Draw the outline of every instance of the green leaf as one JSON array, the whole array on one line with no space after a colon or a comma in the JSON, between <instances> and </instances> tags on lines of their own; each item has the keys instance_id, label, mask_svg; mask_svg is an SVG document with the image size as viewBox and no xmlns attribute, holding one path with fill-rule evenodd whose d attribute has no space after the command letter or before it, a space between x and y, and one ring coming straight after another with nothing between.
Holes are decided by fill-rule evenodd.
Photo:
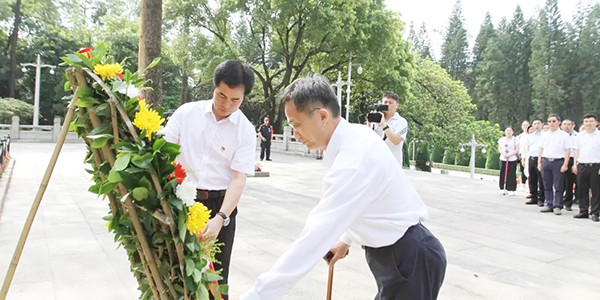
<instances>
[{"instance_id":1,"label":"green leaf","mask_svg":"<svg viewBox=\"0 0 600 300\"><path fill-rule=\"evenodd\" d=\"M205 281L210 281L208 282L217 281L222 279L224 278L220 275L216 273L212 272L206 272L205 271L204 276Z\"/></svg>"},{"instance_id":2,"label":"green leaf","mask_svg":"<svg viewBox=\"0 0 600 300\"><path fill-rule=\"evenodd\" d=\"M107 141L113 136L111 135L107 136L109 137L103 137L94 139L91 146L92 148L96 149L104 147L107 143Z\"/></svg>"},{"instance_id":3,"label":"green leaf","mask_svg":"<svg viewBox=\"0 0 600 300\"><path fill-rule=\"evenodd\" d=\"M196 293L196 299L209 299L209 292L207 288L204 284L198 284L198 286L195 295ZM194 279L197 283L198 282L200 281L196 280L196 272L194 272ZM200 273L197 269L198 273Z\"/></svg>"},{"instance_id":4,"label":"green leaf","mask_svg":"<svg viewBox=\"0 0 600 300\"><path fill-rule=\"evenodd\" d=\"M71 86L70 81L66 80L68 81L65 81L65 83L63 87L64 91L67 92L71 90Z\"/></svg>"},{"instance_id":5,"label":"green leaf","mask_svg":"<svg viewBox=\"0 0 600 300\"><path fill-rule=\"evenodd\" d=\"M145 200L148 196L148 189L144 187L138 187L134 189L133 188L132 194L135 199L139 201Z\"/></svg>"},{"instance_id":6,"label":"green leaf","mask_svg":"<svg viewBox=\"0 0 600 300\"><path fill-rule=\"evenodd\" d=\"M187 231L186 225L187 215L185 211L183 210L181 210L179 214L178 222L179 238L181 242L185 241L185 239Z\"/></svg>"},{"instance_id":7,"label":"green leaf","mask_svg":"<svg viewBox=\"0 0 600 300\"><path fill-rule=\"evenodd\" d=\"M131 153L126 152L122 155L118 155L113 167L113 170L117 171L121 171L125 169L129 164L131 157Z\"/></svg>"},{"instance_id":8,"label":"green leaf","mask_svg":"<svg viewBox=\"0 0 600 300\"><path fill-rule=\"evenodd\" d=\"M111 170L108 175L107 178L108 181L112 183L118 183L122 181L122 179L118 171L114 170Z\"/></svg>"},{"instance_id":9,"label":"green leaf","mask_svg":"<svg viewBox=\"0 0 600 300\"><path fill-rule=\"evenodd\" d=\"M113 190L117 185L117 183L108 182L105 182L100 186L99 190L99 194L106 194Z\"/></svg>"},{"instance_id":10,"label":"green leaf","mask_svg":"<svg viewBox=\"0 0 600 300\"><path fill-rule=\"evenodd\" d=\"M80 63L82 63L83 62L81 58L78 56L74 54L67 54L66 56L71 62L75 64Z\"/></svg>"},{"instance_id":11,"label":"green leaf","mask_svg":"<svg viewBox=\"0 0 600 300\"><path fill-rule=\"evenodd\" d=\"M146 68L146 70L153 68L159 63L161 59L160 57L156 57Z\"/></svg>"},{"instance_id":12,"label":"green leaf","mask_svg":"<svg viewBox=\"0 0 600 300\"><path fill-rule=\"evenodd\" d=\"M90 107L98 103L98 102L95 98L87 97L79 97L75 103L76 106L79 107L83 107L85 108Z\"/></svg>"},{"instance_id":13,"label":"green leaf","mask_svg":"<svg viewBox=\"0 0 600 300\"><path fill-rule=\"evenodd\" d=\"M152 154L150 153L146 153L143 155L135 155L131 160L131 162L135 165L140 168L145 169L149 168L152 160Z\"/></svg>"},{"instance_id":14,"label":"green leaf","mask_svg":"<svg viewBox=\"0 0 600 300\"><path fill-rule=\"evenodd\" d=\"M185 258L185 268L186 274L187 276L191 276L195 269L195 264L193 260L189 258Z\"/></svg>"},{"instance_id":15,"label":"green leaf","mask_svg":"<svg viewBox=\"0 0 600 300\"><path fill-rule=\"evenodd\" d=\"M192 242L185 243L186 247L192 252L194 252L196 248L195 245L195 244L192 240Z\"/></svg>"},{"instance_id":16,"label":"green leaf","mask_svg":"<svg viewBox=\"0 0 600 300\"><path fill-rule=\"evenodd\" d=\"M202 274L200 270L196 269L194 269L192 276L195 282L200 283L202 278ZM202 297L198 299L207 299L203 297ZM199 284L199 286L204 286L201 284Z\"/></svg>"},{"instance_id":17,"label":"green leaf","mask_svg":"<svg viewBox=\"0 0 600 300\"><path fill-rule=\"evenodd\" d=\"M106 122L95 128L90 131L89 136L106 135L111 135L112 133L112 126L110 122Z\"/></svg>"},{"instance_id":18,"label":"green leaf","mask_svg":"<svg viewBox=\"0 0 600 300\"><path fill-rule=\"evenodd\" d=\"M155 152L160 151L163 146L167 143L164 139L160 138L156 140L153 145L153 151Z\"/></svg>"}]
</instances>

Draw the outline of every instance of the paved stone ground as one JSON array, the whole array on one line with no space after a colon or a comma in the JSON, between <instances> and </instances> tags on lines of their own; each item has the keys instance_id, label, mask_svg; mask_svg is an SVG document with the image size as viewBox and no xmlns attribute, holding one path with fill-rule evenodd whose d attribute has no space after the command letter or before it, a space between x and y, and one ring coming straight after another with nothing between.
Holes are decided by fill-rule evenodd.
<instances>
[{"instance_id":1,"label":"paved stone ground","mask_svg":"<svg viewBox=\"0 0 600 300\"><path fill-rule=\"evenodd\" d=\"M406 171L429 208L431 219L423 223L445 244L448 260L446 279L438 299L600 299L600 224L571 218L576 212L565 212L560 216L538 213L538 206L525 206L523 194L513 197L498 195L496 182L489 180L473 180L462 177ZM139 296L124 250L117 249L101 218L108 212L108 204L86 191L91 183L83 165L84 148L83 144L65 144L30 234L7 299L135 299ZM241 203L230 281L232 300L248 288L260 273L266 271L293 241L302 228L306 216L318 200L321 193L321 179L325 170L315 159L274 153L272 162L261 163L272 176L265 178L249 178ZM21 230L53 149L54 144L12 143L12 152L15 162L12 179L4 201L0 222L0 278L4 278ZM333 299L372 299L376 289L361 248L353 245L350 256L336 264ZM283 299L325 299L328 266L320 261Z\"/></svg>"}]
</instances>

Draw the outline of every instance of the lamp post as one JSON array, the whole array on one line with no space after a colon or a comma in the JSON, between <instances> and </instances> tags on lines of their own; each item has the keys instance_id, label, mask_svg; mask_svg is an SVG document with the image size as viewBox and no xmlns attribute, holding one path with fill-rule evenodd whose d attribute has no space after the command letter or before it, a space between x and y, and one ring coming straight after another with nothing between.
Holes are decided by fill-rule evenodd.
<instances>
[{"instance_id":1,"label":"lamp post","mask_svg":"<svg viewBox=\"0 0 600 300\"><path fill-rule=\"evenodd\" d=\"M474 178L475 168L475 158L476 148L479 147L483 147L482 152L482 153L486 153L486 147L488 147L484 144L480 144L476 142L475 136L473 133L471 141L467 143L461 143L460 146L461 146L460 151L464 153L465 150L464 146L469 146L471 147L470 168L470 178L472 179Z\"/></svg>"},{"instance_id":2,"label":"lamp post","mask_svg":"<svg viewBox=\"0 0 600 300\"><path fill-rule=\"evenodd\" d=\"M40 59L40 55L38 53L36 63L21 63L22 69L23 72L27 72L26 67L35 67L36 69L35 83L34 102L33 126L39 126L39 100L40 82L41 68L46 67L50 67L50 74L54 74L54 69L56 67L52 65L42 64Z\"/></svg>"},{"instance_id":3,"label":"lamp post","mask_svg":"<svg viewBox=\"0 0 600 300\"><path fill-rule=\"evenodd\" d=\"M336 82L331 85L336 88L338 103L340 106L340 111L342 106L341 104L342 100L342 88L345 84L346 86L346 120L349 120L350 102L351 89L352 81L351 83L352 69L352 62L350 59L349 63L348 74L348 80L343 82L342 78L341 71L338 71L338 77ZM362 74L363 69L361 63L357 69L358 74Z\"/></svg>"}]
</instances>

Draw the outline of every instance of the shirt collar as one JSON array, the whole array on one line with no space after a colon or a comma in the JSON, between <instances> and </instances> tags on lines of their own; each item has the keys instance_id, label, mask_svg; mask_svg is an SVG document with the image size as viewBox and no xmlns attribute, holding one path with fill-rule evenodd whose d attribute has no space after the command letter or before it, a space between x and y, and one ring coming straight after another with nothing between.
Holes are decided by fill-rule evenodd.
<instances>
[{"instance_id":1,"label":"shirt collar","mask_svg":"<svg viewBox=\"0 0 600 300\"><path fill-rule=\"evenodd\" d=\"M340 117L340 121L336 127L330 139L323 156L323 165L327 167L331 167L339 151L343 138L345 134L350 128L350 124L344 119Z\"/></svg>"},{"instance_id":2,"label":"shirt collar","mask_svg":"<svg viewBox=\"0 0 600 300\"><path fill-rule=\"evenodd\" d=\"M233 113L223 120L228 120L234 124L238 125L241 115L240 109L235 110ZM204 106L204 111L202 111L206 114L209 114L216 122L216 117L214 113L212 108L214 104L214 100L210 100L208 104Z\"/></svg>"}]
</instances>

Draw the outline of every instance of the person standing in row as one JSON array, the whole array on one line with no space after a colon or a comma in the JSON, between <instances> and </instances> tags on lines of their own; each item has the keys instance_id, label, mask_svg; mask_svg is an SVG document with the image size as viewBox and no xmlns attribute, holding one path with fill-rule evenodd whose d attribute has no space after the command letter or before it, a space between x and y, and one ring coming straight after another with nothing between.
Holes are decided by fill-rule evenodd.
<instances>
[{"instance_id":1,"label":"person standing in row","mask_svg":"<svg viewBox=\"0 0 600 300\"><path fill-rule=\"evenodd\" d=\"M261 161L266 157L266 161L271 161L270 156L270 152L271 144L273 133L273 129L269 122L269 117L264 117L264 123L259 126L258 133L261 140L261 146L260 159Z\"/></svg>"},{"instance_id":2,"label":"person standing in row","mask_svg":"<svg viewBox=\"0 0 600 300\"><path fill-rule=\"evenodd\" d=\"M586 114L584 117L584 131L580 131L576 138L576 142L574 146L574 160L573 171L577 176L577 196L579 208L579 213L573 218L588 218L588 212L590 200L589 191L591 188L591 212L593 222L599 222L600 204L600 178L599 174L600 168L600 132L597 128L598 122L597 116L592 114Z\"/></svg>"},{"instance_id":3,"label":"person standing in row","mask_svg":"<svg viewBox=\"0 0 600 300\"><path fill-rule=\"evenodd\" d=\"M525 191L528 178L529 177L525 174L529 172L525 172L526 167L527 153L525 152L525 148L526 141L528 134L528 128L530 127L530 123L526 120L521 123L522 133L517 136L517 140L519 143L519 169L521 173L521 179L520 183ZM529 198L531 191L528 196Z\"/></svg>"},{"instance_id":4,"label":"person standing in row","mask_svg":"<svg viewBox=\"0 0 600 300\"><path fill-rule=\"evenodd\" d=\"M180 145L181 154L176 159L188 173L186 178L196 185L197 191L196 201L201 202L211 211L211 218L207 223L204 231L199 238L211 240L216 238L222 245L215 257L220 263L214 264L217 270L221 269L223 279L218 282L226 285L228 281L229 267L236 225L237 206L246 182L246 175L254 175L256 144L255 128L239 109L244 99L252 90L254 83L254 73L248 65L238 60L227 60L216 67L213 77L214 92L212 100L190 102L179 107L172 115L164 130L166 140Z\"/></svg>"},{"instance_id":5,"label":"person standing in row","mask_svg":"<svg viewBox=\"0 0 600 300\"><path fill-rule=\"evenodd\" d=\"M516 171L518 162L519 144L514 136L514 129L509 125L505 130L505 136L498 140L498 150L500 153L500 176L499 180L500 194L504 195L508 194L514 197L516 189Z\"/></svg>"},{"instance_id":6,"label":"person standing in row","mask_svg":"<svg viewBox=\"0 0 600 300\"><path fill-rule=\"evenodd\" d=\"M527 136L526 151L528 158L529 187L532 196L530 200L524 204L533 205L537 204L540 206L544 206L544 186L540 170L537 168L539 151L543 137L542 128L543 122L539 119L535 119L532 123L532 127L534 131Z\"/></svg>"},{"instance_id":7,"label":"person standing in row","mask_svg":"<svg viewBox=\"0 0 600 300\"><path fill-rule=\"evenodd\" d=\"M570 154L570 136L559 128L560 124L560 117L556 114L552 114L548 116L549 130L543 136L543 140L541 144L538 159L538 168L541 172L544 183L545 191L546 206L539 211L543 213L552 212L556 215L560 215L563 205L564 173L567 171Z\"/></svg>"},{"instance_id":8,"label":"person standing in row","mask_svg":"<svg viewBox=\"0 0 600 300\"><path fill-rule=\"evenodd\" d=\"M574 185L576 181L576 176L572 170L574 163L574 152L572 148L570 150L570 157L569 162L568 169L565 173L564 178L564 195L563 202L565 210L570 211L573 203L574 195ZM571 140L570 144L573 145L576 139L578 133L574 130L575 124L572 120L568 119L564 119L561 124L561 129L569 134Z\"/></svg>"}]
</instances>

